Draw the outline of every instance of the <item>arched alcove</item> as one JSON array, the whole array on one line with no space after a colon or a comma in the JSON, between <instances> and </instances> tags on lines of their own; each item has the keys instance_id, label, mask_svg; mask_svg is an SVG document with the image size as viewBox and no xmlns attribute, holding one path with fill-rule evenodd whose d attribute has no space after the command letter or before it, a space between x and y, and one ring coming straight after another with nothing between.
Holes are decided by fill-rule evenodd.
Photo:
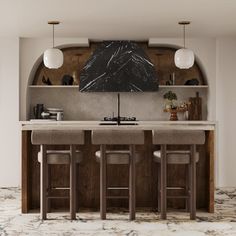
<instances>
[{"instance_id":1,"label":"arched alcove","mask_svg":"<svg viewBox=\"0 0 236 236\"><path fill-rule=\"evenodd\" d=\"M32 111L33 106L38 103L43 103L48 107L63 107L66 112L65 120L93 120L100 119L115 112L114 108L116 105L115 94L103 93L103 95L96 93L83 94L78 91L80 71L95 49L99 46L100 42L92 42L89 47L81 47L74 45L64 45L60 47L64 54L64 65L59 69L55 70L51 70L45 67L43 63L43 59L42 54L35 63L31 71L28 81L27 97L26 99L28 119L33 118ZM187 70L182 70L174 66L174 53L179 47L175 45L164 45L150 46L145 42L137 42L145 51L156 68L160 84L160 88L158 92L151 93L127 94L123 93L122 97L125 104L123 113L127 116L137 116L140 120L145 119L164 120L168 119L167 115L164 115L162 107L163 99L163 94L170 89L177 93L180 100L183 101L190 97L194 97L198 90L203 98L203 119L207 119L207 113L208 83L205 71L201 62L195 54L195 62L193 67ZM61 85L61 78L66 74L73 76L75 83L71 86L65 86ZM198 79L200 86L184 86L185 82L194 78ZM141 111L132 104L139 100L148 111ZM166 83L173 74L175 72L175 86L167 86ZM53 85L44 85L42 81L43 76L45 79L49 78Z\"/></svg>"},{"instance_id":2,"label":"arched alcove","mask_svg":"<svg viewBox=\"0 0 236 236\"><path fill-rule=\"evenodd\" d=\"M197 56L193 67L189 69L185 70L177 68L174 63L174 54L178 47L171 45L161 45L153 47L148 47L147 43L138 43L144 50L147 54L154 65L157 71L159 80L161 85L165 85L167 80L169 80L170 75L174 72L176 79L176 85L183 85L188 80L194 78L198 79L200 85L208 85L203 66L201 64ZM32 69L29 80L29 85L44 85L41 78L49 78L53 85L61 85L61 79L63 75L68 74L78 79L79 84L79 78L80 72L86 62L95 49L99 46L100 43L91 43L90 47L78 47L64 46L62 49L64 56L64 63L62 67L56 70L49 69L45 67L42 60L42 56L39 57Z\"/></svg>"}]
</instances>

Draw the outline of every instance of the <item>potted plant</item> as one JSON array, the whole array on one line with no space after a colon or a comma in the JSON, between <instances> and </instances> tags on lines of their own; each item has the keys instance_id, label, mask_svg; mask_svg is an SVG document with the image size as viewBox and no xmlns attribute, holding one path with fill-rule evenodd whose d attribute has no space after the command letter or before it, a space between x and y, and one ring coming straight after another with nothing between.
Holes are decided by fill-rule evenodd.
<instances>
[{"instance_id":1,"label":"potted plant","mask_svg":"<svg viewBox=\"0 0 236 236\"><path fill-rule=\"evenodd\" d=\"M174 104L175 103L173 102L177 100L177 96L174 92L170 91L169 91L163 95L163 98L166 99L167 102L165 108L168 109L175 109L178 107Z\"/></svg>"}]
</instances>

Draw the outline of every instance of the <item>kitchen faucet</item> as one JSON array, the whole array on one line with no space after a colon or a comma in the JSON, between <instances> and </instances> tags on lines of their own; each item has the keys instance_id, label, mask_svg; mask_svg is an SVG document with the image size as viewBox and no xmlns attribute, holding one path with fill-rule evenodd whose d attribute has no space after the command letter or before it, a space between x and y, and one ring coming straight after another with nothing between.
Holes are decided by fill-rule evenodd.
<instances>
[{"instance_id":1,"label":"kitchen faucet","mask_svg":"<svg viewBox=\"0 0 236 236\"><path fill-rule=\"evenodd\" d=\"M121 121L120 116L120 95L118 92L117 97L117 125L120 125L120 119Z\"/></svg>"},{"instance_id":2,"label":"kitchen faucet","mask_svg":"<svg viewBox=\"0 0 236 236\"><path fill-rule=\"evenodd\" d=\"M117 97L117 115L118 116L114 117L114 112L112 118L108 117L104 117L104 121L116 121L116 123L114 122L108 122L110 123L105 122L101 122L100 125L119 125L117 126L124 125L138 125L138 123L134 122L128 122L130 121L136 121L136 118L135 117L131 117L125 118L127 117L121 117L120 114L120 95L118 92ZM126 120L127 122L125 122Z\"/></svg>"}]
</instances>

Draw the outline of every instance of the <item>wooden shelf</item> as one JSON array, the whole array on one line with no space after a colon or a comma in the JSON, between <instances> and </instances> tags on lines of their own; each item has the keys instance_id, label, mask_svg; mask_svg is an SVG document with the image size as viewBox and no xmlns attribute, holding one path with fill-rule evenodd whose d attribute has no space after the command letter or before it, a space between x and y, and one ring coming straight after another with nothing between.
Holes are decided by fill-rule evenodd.
<instances>
[{"instance_id":1,"label":"wooden shelf","mask_svg":"<svg viewBox=\"0 0 236 236\"><path fill-rule=\"evenodd\" d=\"M193 86L187 85L159 85L159 88L207 88L210 86L206 85L191 85Z\"/></svg>"},{"instance_id":2,"label":"wooden shelf","mask_svg":"<svg viewBox=\"0 0 236 236\"><path fill-rule=\"evenodd\" d=\"M48 89L57 88L79 88L79 86L77 85L30 85L29 88L50 88ZM207 88L210 86L206 85L191 86L185 85L159 85L159 88L171 88L169 89L174 88L194 88L198 89L203 88Z\"/></svg>"},{"instance_id":3,"label":"wooden shelf","mask_svg":"<svg viewBox=\"0 0 236 236\"><path fill-rule=\"evenodd\" d=\"M77 85L30 85L29 88L79 88L79 86Z\"/></svg>"}]
</instances>

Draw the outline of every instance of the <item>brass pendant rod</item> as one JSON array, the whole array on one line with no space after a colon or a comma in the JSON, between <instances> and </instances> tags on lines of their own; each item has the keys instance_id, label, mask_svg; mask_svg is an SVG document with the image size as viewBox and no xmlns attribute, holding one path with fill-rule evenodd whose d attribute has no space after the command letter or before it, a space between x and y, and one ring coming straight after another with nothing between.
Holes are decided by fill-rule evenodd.
<instances>
[{"instance_id":1,"label":"brass pendant rod","mask_svg":"<svg viewBox=\"0 0 236 236\"><path fill-rule=\"evenodd\" d=\"M48 24L53 26L53 49L54 47L54 26L60 24L60 22L58 21L48 21Z\"/></svg>"},{"instance_id":2,"label":"brass pendant rod","mask_svg":"<svg viewBox=\"0 0 236 236\"><path fill-rule=\"evenodd\" d=\"M53 49L54 47L54 23L53 25Z\"/></svg>"},{"instance_id":3,"label":"brass pendant rod","mask_svg":"<svg viewBox=\"0 0 236 236\"><path fill-rule=\"evenodd\" d=\"M183 25L183 34L184 40L183 38L184 42L184 49L185 47L185 25Z\"/></svg>"},{"instance_id":4,"label":"brass pendant rod","mask_svg":"<svg viewBox=\"0 0 236 236\"><path fill-rule=\"evenodd\" d=\"M183 37L184 49L185 47L185 40L186 42L185 36L186 38L185 26L190 24L190 21L181 21L180 20L179 25L183 25Z\"/></svg>"}]
</instances>

